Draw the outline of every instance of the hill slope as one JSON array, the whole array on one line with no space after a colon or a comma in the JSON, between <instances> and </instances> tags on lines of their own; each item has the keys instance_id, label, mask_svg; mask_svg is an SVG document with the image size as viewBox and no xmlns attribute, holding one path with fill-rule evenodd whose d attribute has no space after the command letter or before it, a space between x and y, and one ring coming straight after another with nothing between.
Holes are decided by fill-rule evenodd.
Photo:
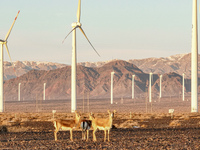
<instances>
[{"instance_id":1,"label":"hill slope","mask_svg":"<svg viewBox=\"0 0 200 150\"><path fill-rule=\"evenodd\" d=\"M145 95L148 89L149 79L149 74L145 73L136 66L131 63L124 61L120 60L116 60L108 63L103 66L94 68L95 67L85 67L81 65L77 65L77 97L82 98L85 93L90 93L90 97L95 98L110 98L110 80L111 72L114 71L115 72L114 79L114 97L120 98L123 97L131 97L132 85L132 75L135 74L135 93L137 97ZM38 70L32 70L25 74L17 78L6 81L4 85L5 99L8 100L17 100L18 83L21 83L21 95L22 99L29 100L37 98L42 100L43 90L43 83L46 83L46 99L63 99L70 98L71 92L71 66L67 66L62 68L51 70L46 71ZM163 75L163 82L162 80L163 88L163 95L176 95L182 92L182 77L175 73L167 73ZM152 86L154 95L158 97L159 89L159 74L154 74L153 79ZM190 91L189 85L190 81L186 79L186 92Z\"/></svg>"}]
</instances>

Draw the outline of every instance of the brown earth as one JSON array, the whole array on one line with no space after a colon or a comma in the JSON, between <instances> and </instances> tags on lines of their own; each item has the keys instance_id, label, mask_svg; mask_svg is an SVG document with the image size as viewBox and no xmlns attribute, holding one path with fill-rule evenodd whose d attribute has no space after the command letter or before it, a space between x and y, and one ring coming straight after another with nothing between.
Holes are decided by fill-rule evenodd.
<instances>
[{"instance_id":1,"label":"brown earth","mask_svg":"<svg viewBox=\"0 0 200 150\"><path fill-rule=\"evenodd\" d=\"M116 103L112 106L108 106L108 103L94 102L91 101L90 110L89 112L94 112L95 116L100 118L104 118L108 117L107 108L112 110L116 108L117 112L113 121L113 128L110 133L110 142L103 142L104 135L103 131L96 131L97 142L92 142L92 129L90 132L90 137L88 142L82 141L81 138L81 131L77 130L73 132L74 141L72 143L69 139L69 131L62 131L58 132L58 141L55 142L53 133L54 129L52 121L53 120L53 116L51 112L52 108L62 108L57 110L54 116L56 118L60 118L67 119L74 118L74 115L68 111L64 110L64 107L68 108L68 103L61 101L57 103L51 101L43 103L48 109L44 110L44 107L39 106L35 107L35 103L12 102L6 103L6 108L7 112L0 114L0 124L1 128L0 137L0 149L193 149L200 149L200 113L189 113L188 105L189 107L189 102L184 102L176 101L169 103L165 102L153 103L153 113L142 111L145 107L144 103L136 101L131 103L129 100L124 100L123 104L117 106L116 102L120 103L120 100L115 100ZM167 112L169 108L174 108L176 112L172 115ZM25 105L30 109L25 114L23 110ZM85 113L81 113L83 117L88 117L86 106ZM79 101L78 111L82 111ZM163 112L159 108L160 104L163 108ZM38 113L35 113L36 108L38 108ZM11 111L13 107L15 111ZM175 106L179 104L179 107Z\"/></svg>"},{"instance_id":2,"label":"brown earth","mask_svg":"<svg viewBox=\"0 0 200 150\"><path fill-rule=\"evenodd\" d=\"M174 149L172 150L188 149L195 150L200 149L199 142L200 138L199 134L200 134L199 128L182 128L178 129L174 128L168 129L132 129L115 129L111 130L110 138L111 138L110 142L103 142L103 132L98 130L97 134L97 142L93 142L91 135L88 142L82 141L81 138L81 132L77 131L73 132L74 140L72 143L69 139L69 132L59 132L58 136L59 140L55 142L53 136L53 132L14 132L3 134L1 134L1 138L0 149L53 149L51 150L58 149L56 150L65 149L124 149ZM90 135L92 134L90 131Z\"/></svg>"}]
</instances>

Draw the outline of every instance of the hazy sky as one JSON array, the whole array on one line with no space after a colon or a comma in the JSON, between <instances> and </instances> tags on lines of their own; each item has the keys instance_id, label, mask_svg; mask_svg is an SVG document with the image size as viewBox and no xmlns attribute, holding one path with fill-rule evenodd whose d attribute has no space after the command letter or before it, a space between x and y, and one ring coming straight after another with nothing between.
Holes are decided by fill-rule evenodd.
<instances>
[{"instance_id":1,"label":"hazy sky","mask_svg":"<svg viewBox=\"0 0 200 150\"><path fill-rule=\"evenodd\" d=\"M78 62L91 61L89 62L104 61L114 59L121 59L126 60L153 57L166 57L177 54L191 53L191 38L192 16L192 0L82 0L81 17L82 28L98 52L100 53L101 57L96 54L79 30L77 30L77 56ZM78 0L1 0L0 3L0 39L4 39L18 11L21 11L16 22L14 27L8 40L8 45L13 61L19 60L22 61L26 60L33 61L47 61L71 64L72 38L72 34L67 38L64 44L61 42L71 29L71 24L76 21L76 16ZM7 54L5 53L5 59L8 60Z\"/></svg>"}]
</instances>

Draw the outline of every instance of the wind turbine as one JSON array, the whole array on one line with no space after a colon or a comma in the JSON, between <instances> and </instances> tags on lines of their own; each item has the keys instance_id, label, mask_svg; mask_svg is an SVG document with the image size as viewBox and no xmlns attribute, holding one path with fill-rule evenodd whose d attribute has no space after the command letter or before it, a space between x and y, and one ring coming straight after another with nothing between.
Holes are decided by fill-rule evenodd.
<instances>
[{"instance_id":1,"label":"wind turbine","mask_svg":"<svg viewBox=\"0 0 200 150\"><path fill-rule=\"evenodd\" d=\"M162 96L162 75L160 75L160 99Z\"/></svg>"},{"instance_id":2,"label":"wind turbine","mask_svg":"<svg viewBox=\"0 0 200 150\"><path fill-rule=\"evenodd\" d=\"M111 104L113 104L113 77L115 73L116 72L111 72Z\"/></svg>"},{"instance_id":3,"label":"wind turbine","mask_svg":"<svg viewBox=\"0 0 200 150\"><path fill-rule=\"evenodd\" d=\"M3 109L4 107L3 96L4 98L3 93L3 47L4 45L6 49L11 62L12 63L11 57L8 49L7 42L8 39L12 29L14 25L19 13L21 12L19 10L8 32L5 38L5 40L0 39L1 49L0 65L0 112L1 112L5 111Z\"/></svg>"},{"instance_id":4,"label":"wind turbine","mask_svg":"<svg viewBox=\"0 0 200 150\"><path fill-rule=\"evenodd\" d=\"M192 19L192 41L191 64L191 112L198 112L198 36L197 31L198 33L197 18L197 0L193 0L193 4Z\"/></svg>"},{"instance_id":5,"label":"wind turbine","mask_svg":"<svg viewBox=\"0 0 200 150\"><path fill-rule=\"evenodd\" d=\"M135 75L132 75L132 98L133 100L135 96L134 95L134 87Z\"/></svg>"},{"instance_id":6,"label":"wind turbine","mask_svg":"<svg viewBox=\"0 0 200 150\"><path fill-rule=\"evenodd\" d=\"M184 91L185 85L184 81L185 79L184 78L185 74L183 72L182 83L182 99L184 102L185 98Z\"/></svg>"},{"instance_id":7,"label":"wind turbine","mask_svg":"<svg viewBox=\"0 0 200 150\"><path fill-rule=\"evenodd\" d=\"M46 96L45 93L46 87L46 83L44 83L43 92L43 99L44 101Z\"/></svg>"},{"instance_id":8,"label":"wind turbine","mask_svg":"<svg viewBox=\"0 0 200 150\"><path fill-rule=\"evenodd\" d=\"M21 95L20 97L21 91L20 93L21 83L19 83L18 86L18 101L22 100L21 99Z\"/></svg>"},{"instance_id":9,"label":"wind turbine","mask_svg":"<svg viewBox=\"0 0 200 150\"><path fill-rule=\"evenodd\" d=\"M152 100L152 93L151 90L152 92L152 88L151 85L152 87L151 79L153 81L152 71L151 73L150 71L149 76L149 101L151 104Z\"/></svg>"},{"instance_id":10,"label":"wind turbine","mask_svg":"<svg viewBox=\"0 0 200 150\"><path fill-rule=\"evenodd\" d=\"M77 22L73 23L72 24L72 29L64 39L63 41L63 43L65 39L73 32L72 41L72 57L71 74L71 112L75 112L76 108L76 66L77 62L76 55L76 29L79 28L89 43L97 54L97 55L101 56L99 54L93 46L87 37L84 31L81 26L83 25L80 23L81 9L81 0L79 0L78 4L77 15Z\"/></svg>"}]
</instances>

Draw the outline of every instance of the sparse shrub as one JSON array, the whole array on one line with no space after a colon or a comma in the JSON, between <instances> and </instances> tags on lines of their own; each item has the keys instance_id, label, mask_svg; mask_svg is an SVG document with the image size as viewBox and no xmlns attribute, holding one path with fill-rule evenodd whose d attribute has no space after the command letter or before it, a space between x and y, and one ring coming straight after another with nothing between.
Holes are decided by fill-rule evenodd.
<instances>
[{"instance_id":1,"label":"sparse shrub","mask_svg":"<svg viewBox=\"0 0 200 150\"><path fill-rule=\"evenodd\" d=\"M120 128L133 128L133 126L135 126L140 127L139 123L136 121L130 120L128 120L124 122L117 127Z\"/></svg>"},{"instance_id":2,"label":"sparse shrub","mask_svg":"<svg viewBox=\"0 0 200 150\"><path fill-rule=\"evenodd\" d=\"M171 121L169 125L170 127L174 127L181 126L181 122L178 120L175 120Z\"/></svg>"},{"instance_id":3,"label":"sparse shrub","mask_svg":"<svg viewBox=\"0 0 200 150\"><path fill-rule=\"evenodd\" d=\"M141 127L142 128L146 128L149 127L145 124L142 124Z\"/></svg>"},{"instance_id":4,"label":"sparse shrub","mask_svg":"<svg viewBox=\"0 0 200 150\"><path fill-rule=\"evenodd\" d=\"M6 126L0 126L0 133L4 133L8 132L8 130Z\"/></svg>"}]
</instances>

